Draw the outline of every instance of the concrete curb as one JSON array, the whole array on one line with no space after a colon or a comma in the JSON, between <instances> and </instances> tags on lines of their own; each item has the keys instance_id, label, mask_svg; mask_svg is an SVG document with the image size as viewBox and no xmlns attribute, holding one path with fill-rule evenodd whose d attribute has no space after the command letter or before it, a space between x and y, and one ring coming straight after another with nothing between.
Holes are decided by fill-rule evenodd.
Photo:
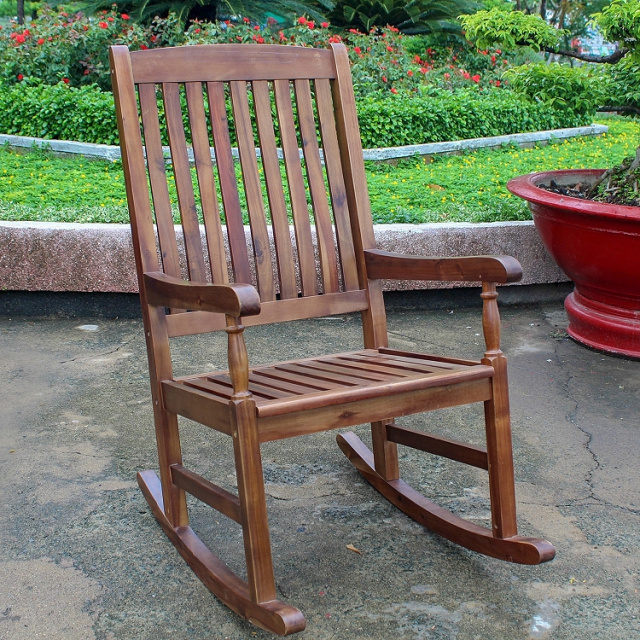
<instances>
[{"instance_id":1,"label":"concrete curb","mask_svg":"<svg viewBox=\"0 0 640 640\"><path fill-rule=\"evenodd\" d=\"M582 136L601 135L608 131L608 126L593 124L589 126L499 136L395 147L363 150L364 160L379 161L387 161L407 157L457 153L485 148L496 148L506 145L532 146L537 143ZM116 146L69 141L56 140L0 134L0 145L5 144L16 147L29 148L47 148L56 153L69 154L76 154L103 160L114 161L120 158L120 147ZM215 159L213 149L211 158Z\"/></svg>"},{"instance_id":2,"label":"concrete curb","mask_svg":"<svg viewBox=\"0 0 640 640\"><path fill-rule=\"evenodd\" d=\"M0 222L0 289L7 291L90 292L132 293L138 291L129 225L25 222ZM542 244L531 221L479 224L462 223L410 225L406 224L376 225L375 230L378 247L386 250L412 254L441 256L506 254L516 257L523 265L524 277L520 284L544 284L566 282L567 278L551 259ZM460 283L403 282L385 281L385 291L398 291L460 287Z\"/></svg>"}]
</instances>

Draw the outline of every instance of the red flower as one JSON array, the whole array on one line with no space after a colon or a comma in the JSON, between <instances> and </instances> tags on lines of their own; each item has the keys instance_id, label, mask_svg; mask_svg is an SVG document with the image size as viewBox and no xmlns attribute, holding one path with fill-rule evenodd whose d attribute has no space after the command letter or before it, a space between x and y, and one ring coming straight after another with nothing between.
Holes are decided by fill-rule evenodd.
<instances>
[{"instance_id":1,"label":"red flower","mask_svg":"<svg viewBox=\"0 0 640 640\"><path fill-rule=\"evenodd\" d=\"M496 49L496 54L500 55L503 52L499 49Z\"/></svg>"},{"instance_id":2,"label":"red flower","mask_svg":"<svg viewBox=\"0 0 640 640\"><path fill-rule=\"evenodd\" d=\"M358 54L362 53L361 52L361 48L356 46L356 47L353 48L353 51Z\"/></svg>"},{"instance_id":3,"label":"red flower","mask_svg":"<svg viewBox=\"0 0 640 640\"><path fill-rule=\"evenodd\" d=\"M325 29L329 27L329 22L322 22L321 25L322 28L326 28Z\"/></svg>"},{"instance_id":4,"label":"red flower","mask_svg":"<svg viewBox=\"0 0 640 640\"><path fill-rule=\"evenodd\" d=\"M29 29L24 29L23 34L25 36L29 36L30 34L30 33Z\"/></svg>"},{"instance_id":5,"label":"red flower","mask_svg":"<svg viewBox=\"0 0 640 640\"><path fill-rule=\"evenodd\" d=\"M21 44L25 42L25 36L21 34L16 34L15 39L16 43Z\"/></svg>"},{"instance_id":6,"label":"red flower","mask_svg":"<svg viewBox=\"0 0 640 640\"><path fill-rule=\"evenodd\" d=\"M497 87L501 86L501 82L500 80L496 80L495 82L495 86Z\"/></svg>"},{"instance_id":7,"label":"red flower","mask_svg":"<svg viewBox=\"0 0 640 640\"><path fill-rule=\"evenodd\" d=\"M280 31L279 34L279 38L281 42L286 40L287 39L283 31Z\"/></svg>"},{"instance_id":8,"label":"red flower","mask_svg":"<svg viewBox=\"0 0 640 640\"><path fill-rule=\"evenodd\" d=\"M394 51L392 50L394 50L392 46L387 46L386 49L387 51L392 52Z\"/></svg>"},{"instance_id":9,"label":"red flower","mask_svg":"<svg viewBox=\"0 0 640 640\"><path fill-rule=\"evenodd\" d=\"M111 17L109 17L106 19L110 22L113 22L114 20L114 18L110 16Z\"/></svg>"},{"instance_id":10,"label":"red flower","mask_svg":"<svg viewBox=\"0 0 640 640\"><path fill-rule=\"evenodd\" d=\"M328 40L329 43L338 43L342 41L341 37L338 35L332 35L334 36L330 36Z\"/></svg>"},{"instance_id":11,"label":"red flower","mask_svg":"<svg viewBox=\"0 0 640 640\"><path fill-rule=\"evenodd\" d=\"M446 74L445 72L443 77L447 80L449 80L451 76L448 72Z\"/></svg>"},{"instance_id":12,"label":"red flower","mask_svg":"<svg viewBox=\"0 0 640 640\"><path fill-rule=\"evenodd\" d=\"M66 77L62 79L63 83L68 84L69 84L70 81L69 78Z\"/></svg>"},{"instance_id":13,"label":"red flower","mask_svg":"<svg viewBox=\"0 0 640 640\"><path fill-rule=\"evenodd\" d=\"M496 60L496 56L492 54L491 59L492 64L495 64Z\"/></svg>"},{"instance_id":14,"label":"red flower","mask_svg":"<svg viewBox=\"0 0 640 640\"><path fill-rule=\"evenodd\" d=\"M470 79L470 74L468 72L464 71L462 74L464 79Z\"/></svg>"},{"instance_id":15,"label":"red flower","mask_svg":"<svg viewBox=\"0 0 640 640\"><path fill-rule=\"evenodd\" d=\"M482 77L478 74L475 74L475 75L471 77L471 80L476 83L479 83L481 78Z\"/></svg>"},{"instance_id":16,"label":"red flower","mask_svg":"<svg viewBox=\"0 0 640 640\"><path fill-rule=\"evenodd\" d=\"M198 28L194 30L194 34L195 32L196 34L201 32L201 30L202 29Z\"/></svg>"},{"instance_id":17,"label":"red flower","mask_svg":"<svg viewBox=\"0 0 640 640\"><path fill-rule=\"evenodd\" d=\"M391 93L396 94L398 93L397 89L393 87L390 89Z\"/></svg>"},{"instance_id":18,"label":"red flower","mask_svg":"<svg viewBox=\"0 0 640 640\"><path fill-rule=\"evenodd\" d=\"M24 80L22 79L24 78L23 74L18 74L17 77L18 81Z\"/></svg>"},{"instance_id":19,"label":"red flower","mask_svg":"<svg viewBox=\"0 0 640 640\"><path fill-rule=\"evenodd\" d=\"M124 13L120 15L123 20L129 20L130 18L131 17L127 14Z\"/></svg>"},{"instance_id":20,"label":"red flower","mask_svg":"<svg viewBox=\"0 0 640 640\"><path fill-rule=\"evenodd\" d=\"M314 29L315 27L315 23L313 21L309 21L308 20L307 25L309 29Z\"/></svg>"},{"instance_id":21,"label":"red flower","mask_svg":"<svg viewBox=\"0 0 640 640\"><path fill-rule=\"evenodd\" d=\"M108 28L108 24L106 22L102 21L101 20L98 24L99 27L103 29L107 29Z\"/></svg>"},{"instance_id":22,"label":"red flower","mask_svg":"<svg viewBox=\"0 0 640 640\"><path fill-rule=\"evenodd\" d=\"M307 23L307 19L303 16L302 16L297 20L298 24L303 25Z\"/></svg>"},{"instance_id":23,"label":"red flower","mask_svg":"<svg viewBox=\"0 0 640 640\"><path fill-rule=\"evenodd\" d=\"M84 74L85 75L89 75L90 71L89 69L85 69Z\"/></svg>"},{"instance_id":24,"label":"red flower","mask_svg":"<svg viewBox=\"0 0 640 640\"><path fill-rule=\"evenodd\" d=\"M140 46L141 51L142 50L146 50L149 48L146 45L142 44Z\"/></svg>"},{"instance_id":25,"label":"red flower","mask_svg":"<svg viewBox=\"0 0 640 640\"><path fill-rule=\"evenodd\" d=\"M254 30L258 31L262 28L258 25L255 25L254 28Z\"/></svg>"},{"instance_id":26,"label":"red flower","mask_svg":"<svg viewBox=\"0 0 640 640\"><path fill-rule=\"evenodd\" d=\"M360 35L361 35L359 31L355 29L349 29L349 32L353 34Z\"/></svg>"},{"instance_id":27,"label":"red flower","mask_svg":"<svg viewBox=\"0 0 640 640\"><path fill-rule=\"evenodd\" d=\"M408 76L411 77L413 76L413 71L411 70L410 69L407 73Z\"/></svg>"},{"instance_id":28,"label":"red flower","mask_svg":"<svg viewBox=\"0 0 640 640\"><path fill-rule=\"evenodd\" d=\"M250 23L250 19L246 17L244 17L243 20L243 22L248 23Z\"/></svg>"},{"instance_id":29,"label":"red flower","mask_svg":"<svg viewBox=\"0 0 640 640\"><path fill-rule=\"evenodd\" d=\"M387 81L387 77L383 75L382 78L381 78L384 83L388 82Z\"/></svg>"},{"instance_id":30,"label":"red flower","mask_svg":"<svg viewBox=\"0 0 640 640\"><path fill-rule=\"evenodd\" d=\"M44 44L45 40L43 38L40 38L37 40L37 44L40 45Z\"/></svg>"}]
</instances>

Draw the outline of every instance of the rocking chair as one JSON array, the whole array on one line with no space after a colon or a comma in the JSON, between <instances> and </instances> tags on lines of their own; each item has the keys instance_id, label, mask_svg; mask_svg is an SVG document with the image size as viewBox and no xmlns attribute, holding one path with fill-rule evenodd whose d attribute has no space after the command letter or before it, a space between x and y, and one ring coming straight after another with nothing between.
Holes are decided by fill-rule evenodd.
<instances>
[{"instance_id":1,"label":"rocking chair","mask_svg":"<svg viewBox=\"0 0 640 640\"><path fill-rule=\"evenodd\" d=\"M140 487L164 531L205 585L226 605L258 626L284 636L305 628L302 612L277 599L270 545L261 454L261 443L371 422L373 453L350 431L337 436L338 445L363 477L393 504L425 527L473 551L516 563L535 564L553 559L554 549L547 541L517 536L512 450L505 355L501 351L496 284L518 281L522 270L515 258L494 256L443 258L399 255L376 249L348 57L344 45L334 43L329 50L274 45L201 45L131 52L124 46L111 47L112 76L149 362L160 475L144 470L137 475ZM389 349L381 279L481 282L486 351L479 361ZM245 326L359 312L363 322L363 347L356 351L251 367L244 341ZM432 503L400 479L397 444L442 456L488 471L492 529L478 526ZM183 466L177 416L196 421L231 437L239 495L234 495ZM201 542L189 525L185 491L242 525L247 581L240 578ZM484 402L487 450L398 425L394 418L452 406ZM228 334L228 371L179 377L172 374L170 338L221 330ZM166 165L172 168L176 196L172 199ZM181 226L174 226L173 210L179 211Z\"/></svg>"}]
</instances>

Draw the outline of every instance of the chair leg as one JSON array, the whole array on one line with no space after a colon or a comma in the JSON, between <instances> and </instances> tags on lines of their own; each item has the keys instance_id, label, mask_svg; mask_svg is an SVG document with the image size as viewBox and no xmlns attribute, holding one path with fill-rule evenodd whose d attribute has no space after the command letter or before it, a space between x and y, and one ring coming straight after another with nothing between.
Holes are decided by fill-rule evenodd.
<instances>
[{"instance_id":1,"label":"chair leg","mask_svg":"<svg viewBox=\"0 0 640 640\"><path fill-rule=\"evenodd\" d=\"M507 538L517 535L515 488L509 404L507 385L506 359L501 356L492 361L496 373L493 380L492 399L485 402L486 443L493 533L496 538Z\"/></svg>"},{"instance_id":2,"label":"chair leg","mask_svg":"<svg viewBox=\"0 0 640 640\"><path fill-rule=\"evenodd\" d=\"M276 598L276 593L269 534L263 473L260 449L255 422L255 410L252 402L241 402L235 405L232 413L235 419L233 434L233 440L239 498L240 502L248 582L251 598L256 603L267 602Z\"/></svg>"},{"instance_id":3,"label":"chair leg","mask_svg":"<svg viewBox=\"0 0 640 640\"><path fill-rule=\"evenodd\" d=\"M165 410L161 405L155 410L156 434L160 476L163 498L166 519L175 527L182 526L187 526L189 522L185 492L172 483L170 467L174 464L182 464L182 458L178 420L176 415Z\"/></svg>"},{"instance_id":4,"label":"chair leg","mask_svg":"<svg viewBox=\"0 0 640 640\"><path fill-rule=\"evenodd\" d=\"M399 476L398 456L396 443L390 441L387 436L387 424L390 420L371 423L372 439L372 447L374 456L375 470L381 477L388 481L397 480Z\"/></svg>"}]
</instances>

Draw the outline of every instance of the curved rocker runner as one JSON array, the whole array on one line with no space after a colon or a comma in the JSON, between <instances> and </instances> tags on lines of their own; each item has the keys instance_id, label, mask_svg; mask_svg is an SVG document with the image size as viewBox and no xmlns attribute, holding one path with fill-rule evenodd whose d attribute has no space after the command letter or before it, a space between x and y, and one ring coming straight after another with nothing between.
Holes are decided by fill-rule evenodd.
<instances>
[{"instance_id":1,"label":"curved rocker runner","mask_svg":"<svg viewBox=\"0 0 640 640\"><path fill-rule=\"evenodd\" d=\"M137 476L141 489L166 534L206 586L231 609L258 626L283 636L305 629L303 613L277 599L270 545L260 446L263 442L371 423L373 448L370 452L352 432L338 435L338 444L359 472L385 497L420 524L471 550L515 563L536 564L554 558L550 543L517 535L506 360L501 350L496 285L517 281L522 276L519 262L505 255L446 258L400 255L378 250L375 244L347 52L342 44L328 50L272 45L201 45L131 52L123 45L111 48L112 76L147 346L160 474L145 470ZM381 279L482 282L484 354L480 361L389 349ZM398 444L487 470L491 503L492 529L477 526L434 504L400 480ZM245 326L360 312L363 326L362 350L250 366L245 343ZM182 458L177 416L194 420L231 437L238 489L237 496L188 469ZM247 579L243 581L203 544L190 527L185 494L189 493L242 526ZM395 418L479 401L484 404L486 449L400 426ZM170 338L225 330L228 342L228 370L181 377L173 376ZM171 164L177 197L172 202L165 164ZM237 148L242 179L238 185L232 142ZM240 202L240 187L246 201L247 228ZM181 225L174 227L173 210L179 210Z\"/></svg>"}]
</instances>

